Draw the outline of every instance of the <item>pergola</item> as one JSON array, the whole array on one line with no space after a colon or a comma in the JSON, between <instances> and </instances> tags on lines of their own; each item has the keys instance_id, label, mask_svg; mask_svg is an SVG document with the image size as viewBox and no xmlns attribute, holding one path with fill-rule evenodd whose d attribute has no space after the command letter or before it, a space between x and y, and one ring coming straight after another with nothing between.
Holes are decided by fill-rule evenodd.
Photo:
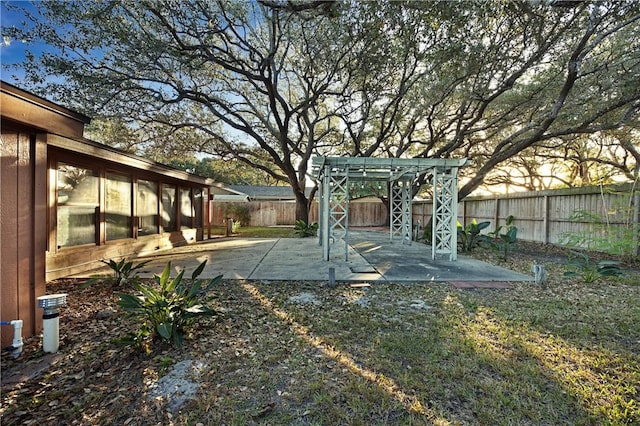
<instances>
[{"instance_id":1,"label":"pergola","mask_svg":"<svg viewBox=\"0 0 640 426\"><path fill-rule=\"evenodd\" d=\"M328 262L330 253L330 244L343 240L344 246L345 261L348 260L348 249L349 185L354 182L384 182L389 188L390 209L390 241L399 238L403 244L412 244L412 189L418 176L425 174L430 176L433 192L432 241L432 260L438 255L448 255L451 261L457 260L457 179L458 169L466 165L468 159L381 158L359 157L327 157L317 156L312 159L312 175L317 181L320 189L319 228L319 241L323 248L323 259Z\"/></svg>"}]
</instances>

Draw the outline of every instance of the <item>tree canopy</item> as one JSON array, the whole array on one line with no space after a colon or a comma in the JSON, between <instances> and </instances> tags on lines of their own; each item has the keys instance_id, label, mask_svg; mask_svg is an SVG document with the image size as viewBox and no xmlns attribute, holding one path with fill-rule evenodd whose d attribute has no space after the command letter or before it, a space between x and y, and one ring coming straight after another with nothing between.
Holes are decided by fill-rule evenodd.
<instances>
[{"instance_id":1,"label":"tree canopy","mask_svg":"<svg viewBox=\"0 0 640 426\"><path fill-rule=\"evenodd\" d=\"M586 164L607 165L630 177L637 176L638 142L637 124L640 101L640 5L633 1L589 2L530 1L514 2L437 1L371 2L197 0L188 2L165 0L131 2L114 0L102 2L39 2L38 13L26 27L3 28L3 37L43 40L54 49L39 56L31 54L24 65L29 87L90 115L131 125L144 149L210 154L250 166L291 185L297 199L297 218L307 220L307 201L304 189L308 162L314 154L334 155L443 158L470 157L473 166L463 171L462 198L487 180L494 183L516 166L530 175L539 174L539 163L543 158Z\"/></svg>"}]
</instances>

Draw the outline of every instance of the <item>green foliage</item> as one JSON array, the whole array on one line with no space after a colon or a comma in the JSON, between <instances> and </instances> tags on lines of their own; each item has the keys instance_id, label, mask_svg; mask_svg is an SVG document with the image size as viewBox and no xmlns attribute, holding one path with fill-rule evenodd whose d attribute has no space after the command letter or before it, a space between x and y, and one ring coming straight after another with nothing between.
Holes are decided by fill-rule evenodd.
<instances>
[{"instance_id":1,"label":"green foliage","mask_svg":"<svg viewBox=\"0 0 640 426\"><path fill-rule=\"evenodd\" d=\"M318 222L313 222L309 224L302 220L296 220L294 230L295 235L301 238L316 236L318 228Z\"/></svg>"},{"instance_id":2,"label":"green foliage","mask_svg":"<svg viewBox=\"0 0 640 426\"><path fill-rule=\"evenodd\" d=\"M234 221L234 227L237 222L237 227L244 226L248 226L250 222L250 207L245 204L230 203L226 203L224 207L224 213L225 217L231 217ZM237 229L232 230L235 232Z\"/></svg>"},{"instance_id":3,"label":"green foliage","mask_svg":"<svg viewBox=\"0 0 640 426\"><path fill-rule=\"evenodd\" d=\"M247 185L275 185L280 182L258 167L249 167L235 160L225 159L220 159L208 157L198 159L194 156L190 158L185 156L184 152L178 152L175 156L163 162L173 167L204 177L208 177L213 179L217 182L228 184Z\"/></svg>"},{"instance_id":4,"label":"green foliage","mask_svg":"<svg viewBox=\"0 0 640 426\"><path fill-rule=\"evenodd\" d=\"M487 221L478 223L474 218L471 223L464 227L458 222L457 226L458 244L462 252L470 252L475 248L489 241L488 236L481 234L481 231L489 226L490 222Z\"/></svg>"},{"instance_id":5,"label":"green foliage","mask_svg":"<svg viewBox=\"0 0 640 426\"><path fill-rule=\"evenodd\" d=\"M134 265L134 261L127 261L125 257L118 262L111 259L107 261L102 258L100 261L110 267L113 271L113 276L107 280L116 288L121 288L129 285L130 286L139 281L139 279L136 272L152 260L147 260ZM96 276L87 281L83 284L83 288L103 279L102 277Z\"/></svg>"},{"instance_id":6,"label":"green foliage","mask_svg":"<svg viewBox=\"0 0 640 426\"><path fill-rule=\"evenodd\" d=\"M574 211L569 220L573 222L588 224L590 228L586 231L576 232L563 232L560 243L573 248L593 250L620 256L634 256L636 248L636 235L637 231L634 229L631 210L624 206L621 208L607 208L607 212L618 212L621 217L617 220L624 222L614 226L607 220L603 220L601 215L588 210L580 209Z\"/></svg>"},{"instance_id":7,"label":"green foliage","mask_svg":"<svg viewBox=\"0 0 640 426\"><path fill-rule=\"evenodd\" d=\"M413 2L350 2L346 8L335 1L331 19L300 10L306 4L326 2L251 2L235 0L222 2L185 2L171 9L172 19L165 19L167 6L162 2L107 2L36 2L37 13L18 2L7 7L24 9L28 23L3 28L5 40L35 40L53 47L44 60L37 54L26 55L20 83L59 98L75 99L85 111L100 111L102 116L120 116L146 136L151 129L161 128L154 137L138 137L158 149L177 153L195 151L218 153L260 170L275 179L299 185L309 158L321 148L338 155L371 156L386 154L417 156L484 150L492 155L475 156L476 177L483 178L487 168L537 144L551 128L554 134L576 136L576 130L632 127L637 78L628 66L638 60L636 2L607 2L605 7L591 7L588 2L574 7L557 7L549 2L432 2L428 8ZM357 117L353 117L353 98L349 93L367 93ZM467 195L482 179L471 179L460 192ZM220 122L240 133L229 138ZM263 43L262 35L270 32L272 43ZM75 31L56 31L72 24ZM423 123L424 111L429 111L429 123ZM520 130L539 125L535 133ZM220 71L211 79L211 66ZM189 54L184 54L185 43L189 43ZM191 44L188 34L200 42ZM337 132L336 122L346 127ZM324 70L310 75L308 69ZM232 44L234 49L216 49ZM441 137L455 132L456 138ZM279 21L287 11L286 23ZM437 130L427 126L437 122Z\"/></svg>"},{"instance_id":8,"label":"green foliage","mask_svg":"<svg viewBox=\"0 0 640 426\"><path fill-rule=\"evenodd\" d=\"M289 227L243 227L238 233L240 237L245 238L291 238L295 236L293 228Z\"/></svg>"},{"instance_id":9,"label":"green foliage","mask_svg":"<svg viewBox=\"0 0 640 426\"><path fill-rule=\"evenodd\" d=\"M214 316L217 312L201 303L201 299L213 286L221 281L222 274L208 281L198 279L206 264L204 260L193 273L190 281L183 281L184 269L174 279L170 278L171 262L167 263L161 275L154 275L155 286L137 282L133 286L140 295L135 295L124 293L116 293L120 300L116 303L130 315L140 320L142 326L133 339L136 344L143 347L148 337L156 338L171 342L176 346L181 346L183 342L187 328L195 322L198 318L206 316Z\"/></svg>"},{"instance_id":10,"label":"green foliage","mask_svg":"<svg viewBox=\"0 0 640 426\"><path fill-rule=\"evenodd\" d=\"M505 226L500 225L494 231L489 234L493 239L491 243L493 247L497 249L501 254L501 259L506 260L510 251L515 247L517 240L517 227L513 225L514 219L513 215L509 215L506 219L506 223Z\"/></svg>"},{"instance_id":11,"label":"green foliage","mask_svg":"<svg viewBox=\"0 0 640 426\"><path fill-rule=\"evenodd\" d=\"M433 231L431 226L428 226L424 228L423 234L421 240L426 244L432 244L432 233Z\"/></svg>"},{"instance_id":12,"label":"green foliage","mask_svg":"<svg viewBox=\"0 0 640 426\"><path fill-rule=\"evenodd\" d=\"M610 260L593 261L587 254L580 252L572 251L568 264L570 270L565 272L565 276L580 276L585 283L591 283L597 280L598 278L608 276L621 276L623 273L619 262Z\"/></svg>"}]
</instances>

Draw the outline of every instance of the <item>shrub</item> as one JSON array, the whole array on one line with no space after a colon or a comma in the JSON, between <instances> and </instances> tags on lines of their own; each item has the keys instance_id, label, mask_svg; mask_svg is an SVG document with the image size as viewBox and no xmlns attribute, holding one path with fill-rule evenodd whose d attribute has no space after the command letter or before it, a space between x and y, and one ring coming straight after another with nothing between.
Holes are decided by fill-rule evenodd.
<instances>
[{"instance_id":1,"label":"shrub","mask_svg":"<svg viewBox=\"0 0 640 426\"><path fill-rule=\"evenodd\" d=\"M224 213L225 217L229 217L233 219L234 223L234 228L238 224L237 226L248 226L250 222L250 208L247 204L226 203L224 209Z\"/></svg>"},{"instance_id":2,"label":"shrub","mask_svg":"<svg viewBox=\"0 0 640 426\"><path fill-rule=\"evenodd\" d=\"M116 293L119 298L117 304L121 307L131 316L139 319L142 324L140 331L134 336L133 342L143 347L147 337L156 338L171 342L176 346L182 345L187 327L191 325L200 317L216 315L216 311L201 303L201 298L216 284L222 280L222 274L208 281L197 279L206 265L205 260L194 271L189 282L183 281L184 269L172 280L170 276L171 266L170 262L166 265L161 275L154 275L156 287L139 282L134 283L133 288L141 295L135 295L123 293Z\"/></svg>"},{"instance_id":3,"label":"shrub","mask_svg":"<svg viewBox=\"0 0 640 426\"><path fill-rule=\"evenodd\" d=\"M575 251L571 251L568 265L570 270L564 273L565 276L580 276L585 283L592 283L597 279L604 276L619 276L623 274L622 270L619 262L610 260L595 261L591 260L587 254Z\"/></svg>"},{"instance_id":4,"label":"shrub","mask_svg":"<svg viewBox=\"0 0 640 426\"><path fill-rule=\"evenodd\" d=\"M487 221L478 223L474 218L471 223L464 227L458 222L457 226L458 244L462 252L470 252L475 248L486 242L489 240L488 236L481 234L481 231L489 226L490 222Z\"/></svg>"},{"instance_id":5,"label":"shrub","mask_svg":"<svg viewBox=\"0 0 640 426\"><path fill-rule=\"evenodd\" d=\"M297 236L301 238L315 236L317 235L318 227L318 223L315 222L308 224L302 220L296 220L294 228L294 232Z\"/></svg>"},{"instance_id":6,"label":"shrub","mask_svg":"<svg viewBox=\"0 0 640 426\"><path fill-rule=\"evenodd\" d=\"M506 219L506 223L504 227L501 225L497 227L495 231L491 232L489 235L493 238L492 242L492 246L498 250L501 253L500 258L507 261L508 254L516 244L517 240L517 227L513 225L514 219L513 215L509 215Z\"/></svg>"},{"instance_id":7,"label":"shrub","mask_svg":"<svg viewBox=\"0 0 640 426\"><path fill-rule=\"evenodd\" d=\"M113 271L113 276L107 279L114 288L122 288L128 285L132 285L138 281L137 271L152 260L147 260L134 265L133 261L128 261L124 258L117 262L111 259L108 261L102 259L99 261L109 266ZM83 284L83 287L90 285L102 279L102 276L94 276Z\"/></svg>"}]
</instances>

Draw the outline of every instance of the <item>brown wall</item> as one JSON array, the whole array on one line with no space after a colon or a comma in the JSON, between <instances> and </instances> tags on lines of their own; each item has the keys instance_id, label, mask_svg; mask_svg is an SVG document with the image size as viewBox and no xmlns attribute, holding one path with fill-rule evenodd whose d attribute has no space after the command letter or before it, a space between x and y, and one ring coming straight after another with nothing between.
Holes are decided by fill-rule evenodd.
<instances>
[{"instance_id":1,"label":"brown wall","mask_svg":"<svg viewBox=\"0 0 640 426\"><path fill-rule=\"evenodd\" d=\"M23 335L28 336L38 333L41 329L41 319L37 312L35 297L45 294L45 273L44 254L47 236L46 227L46 142L27 132L3 127L0 146L1 150L0 175L1 188L0 197L0 271L2 304L1 309L1 317L4 322L19 319L23 320ZM1 331L1 343L3 347L11 345L13 336L13 327L2 326Z\"/></svg>"},{"instance_id":2,"label":"brown wall","mask_svg":"<svg viewBox=\"0 0 640 426\"><path fill-rule=\"evenodd\" d=\"M72 275L90 275L91 270L104 266L99 259L117 259L126 258L130 259L179 246L194 243L203 239L203 229L189 229L189 230L146 236L135 239L116 240L103 245L88 245L66 248L52 253L48 252L46 259L46 280L48 281Z\"/></svg>"},{"instance_id":3,"label":"brown wall","mask_svg":"<svg viewBox=\"0 0 640 426\"><path fill-rule=\"evenodd\" d=\"M120 172L135 181L142 179L152 180L160 185L167 184L183 188L202 187L170 176L130 167L129 165L120 163L106 152L98 162L93 156L81 154L56 147L48 146L49 198L53 201L48 213L49 235L48 249L46 253L46 277L47 281L72 275L78 275L104 265L99 260L110 259L133 258L178 246L193 243L203 239L206 226L206 198L203 203L203 227L196 228L193 221L192 227L165 233L159 225L158 234L138 236L133 222L134 231L131 238L107 240L104 229L105 225L104 214L101 214L96 226L97 232L96 241L92 244L64 247L57 247L57 214L56 172L59 162L91 168L101 177L107 172ZM102 199L100 209L102 213L104 201ZM175 214L179 219L179 212L176 210ZM176 202L176 209L180 206ZM52 138L48 135L48 141Z\"/></svg>"},{"instance_id":4,"label":"brown wall","mask_svg":"<svg viewBox=\"0 0 640 426\"><path fill-rule=\"evenodd\" d=\"M183 188L208 188L212 182L82 138L84 125L91 120L87 117L0 81L1 124L0 155L0 316L3 321L23 320L23 337L29 337L40 332L42 312L37 306L36 297L46 293L44 280L85 271L102 258L133 256L196 241L203 238L203 228L196 229L196 219L192 217L190 226L185 226L183 231L167 232L136 238L108 241L104 237L102 216L100 220L101 237L95 243L82 246L60 248L56 247L56 160L86 162L103 171L123 172L132 176L151 179ZM13 336L12 327L0 326L2 346L11 345ZM206 202L202 202L203 224L206 228Z\"/></svg>"}]
</instances>

